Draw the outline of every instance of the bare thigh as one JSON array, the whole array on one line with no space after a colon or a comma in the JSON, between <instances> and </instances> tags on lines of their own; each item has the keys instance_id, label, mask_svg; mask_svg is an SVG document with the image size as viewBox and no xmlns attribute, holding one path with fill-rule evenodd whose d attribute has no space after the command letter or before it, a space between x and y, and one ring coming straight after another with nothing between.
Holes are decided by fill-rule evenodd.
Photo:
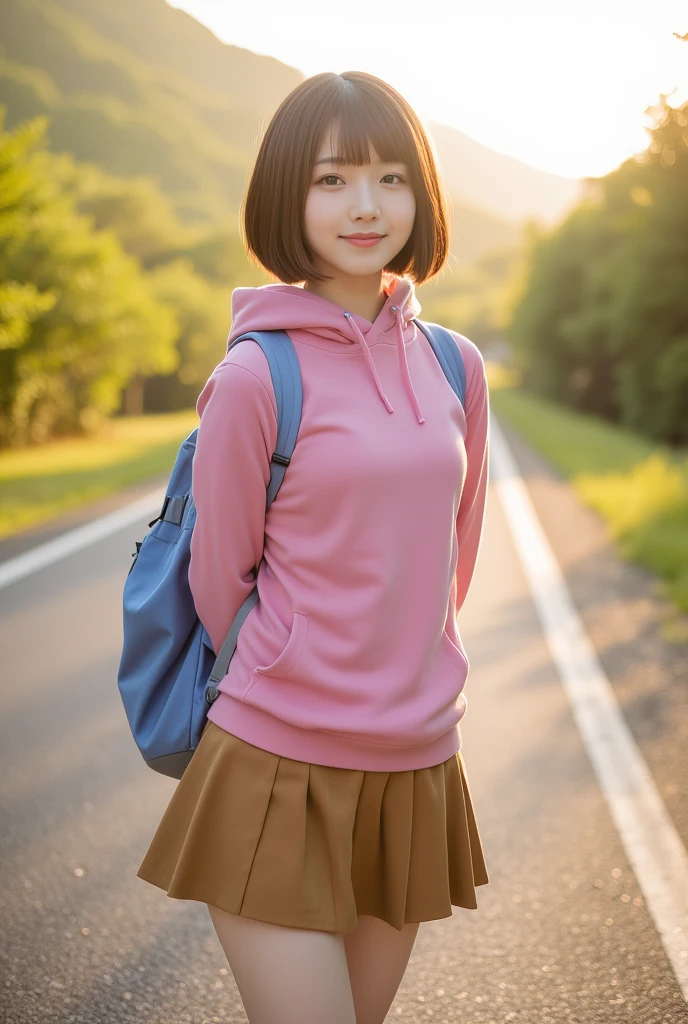
<instances>
[{"instance_id":1,"label":"bare thigh","mask_svg":"<svg viewBox=\"0 0 688 1024\"><path fill-rule=\"evenodd\" d=\"M357 1024L344 945L342 936L327 932L278 926L232 914L208 904L210 916L234 977L250 1024L304 1024L311 1021L320 1024Z\"/></svg>"},{"instance_id":2,"label":"bare thigh","mask_svg":"<svg viewBox=\"0 0 688 1024\"><path fill-rule=\"evenodd\" d=\"M344 941L356 1014L356 1024L383 1024L394 999L406 969L419 927L419 923L407 923L401 932L380 919L366 915L359 915L356 929L344 935Z\"/></svg>"}]
</instances>

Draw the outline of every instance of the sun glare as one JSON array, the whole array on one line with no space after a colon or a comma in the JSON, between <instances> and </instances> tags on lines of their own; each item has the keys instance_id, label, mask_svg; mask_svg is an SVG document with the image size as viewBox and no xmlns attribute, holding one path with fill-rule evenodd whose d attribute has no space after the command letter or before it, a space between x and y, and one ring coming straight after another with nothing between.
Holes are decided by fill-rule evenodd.
<instances>
[{"instance_id":1,"label":"sun glare","mask_svg":"<svg viewBox=\"0 0 688 1024\"><path fill-rule=\"evenodd\" d=\"M635 0L580 1L573 13L551 14L551 4L524 3L516 16L510 3L487 0L479 15L444 14L445 5L425 5L421 16L417 5L395 4L394 16L371 13L370 4L357 0L347 2L347 31L341 31L340 8L334 13L311 0L302 0L297 19L274 0L264 0L260 15L217 0L172 0L172 6L183 8L211 28L225 42L270 55L310 75L326 70L364 70L386 79L404 95L425 120L449 124L487 146L536 167L568 177L605 174L648 143L646 108L657 103L660 93L671 94L673 104L688 100L688 44L674 35L688 32L688 10L682 2L665 2L651 9Z\"/></svg>"}]
</instances>

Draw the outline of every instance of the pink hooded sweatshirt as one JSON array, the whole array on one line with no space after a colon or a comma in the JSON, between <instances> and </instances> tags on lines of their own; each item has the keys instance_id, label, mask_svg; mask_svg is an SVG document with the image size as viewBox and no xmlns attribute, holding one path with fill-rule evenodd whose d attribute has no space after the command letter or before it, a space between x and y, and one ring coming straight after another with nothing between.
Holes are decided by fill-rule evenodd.
<instances>
[{"instance_id":1,"label":"pink hooded sweatshirt","mask_svg":"<svg viewBox=\"0 0 688 1024\"><path fill-rule=\"evenodd\" d=\"M393 771L417 769L441 763L461 749L459 722L467 709L464 690L469 664L455 622L474 572L484 518L488 480L489 403L483 359L474 342L452 331L467 368L465 414L427 339L411 320L421 311L409 278L383 276L387 300L373 323L295 285L276 284L233 290L230 341L249 330L284 329L293 341L303 377L303 412L296 446L277 496L266 514L266 494L277 433L276 404L267 360L259 345L247 339L232 349L214 370L196 403L200 421L193 467L193 493L198 515L192 536L189 581L198 614L217 653L240 606L254 587L253 566L258 566L258 600L241 627L237 647L207 718L253 745L288 758L349 769Z\"/></svg>"}]
</instances>

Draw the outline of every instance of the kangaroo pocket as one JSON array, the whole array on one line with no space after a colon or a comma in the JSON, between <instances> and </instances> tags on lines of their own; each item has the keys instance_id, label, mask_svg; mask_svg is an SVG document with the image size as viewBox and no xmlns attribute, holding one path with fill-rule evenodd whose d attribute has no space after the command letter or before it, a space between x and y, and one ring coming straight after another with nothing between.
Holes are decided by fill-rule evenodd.
<instances>
[{"instance_id":1,"label":"kangaroo pocket","mask_svg":"<svg viewBox=\"0 0 688 1024\"><path fill-rule=\"evenodd\" d=\"M265 676L285 678L293 671L302 653L305 643L309 625L309 617L302 613L294 612L291 629L286 643L277 657L273 662L265 666L258 666L253 669L248 683L242 694L241 699L245 701L249 693L258 681Z\"/></svg>"},{"instance_id":2,"label":"kangaroo pocket","mask_svg":"<svg viewBox=\"0 0 688 1024\"><path fill-rule=\"evenodd\" d=\"M468 659L444 629L433 650L414 649L407 637L403 645L397 640L389 652L373 651L364 659L350 638L345 642L341 636L317 631L308 616L296 612L291 633L283 650L272 664L255 668L242 695L242 700L294 726L343 734L383 745L430 742L452 729L464 715L466 702L462 695L468 671ZM416 635L419 645L424 645L420 631Z\"/></svg>"}]
</instances>

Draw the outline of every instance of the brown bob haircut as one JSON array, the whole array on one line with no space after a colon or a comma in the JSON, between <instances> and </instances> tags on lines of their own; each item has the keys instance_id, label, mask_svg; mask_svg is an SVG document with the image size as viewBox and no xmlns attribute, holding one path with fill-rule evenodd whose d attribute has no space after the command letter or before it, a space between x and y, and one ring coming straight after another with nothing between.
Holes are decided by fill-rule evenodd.
<instances>
[{"instance_id":1,"label":"brown bob haircut","mask_svg":"<svg viewBox=\"0 0 688 1024\"><path fill-rule=\"evenodd\" d=\"M315 160L327 128L339 127L337 155L343 163L359 166L370 162L370 143L383 162L401 161L406 165L417 206L413 230L405 246L384 269L399 276L407 275L418 285L439 272L448 257L449 238L446 197L441 186L432 149L421 122L403 97L387 83L365 72L351 71L340 74L325 72L306 79L285 98L272 117L261 143L245 199L243 226L248 252L271 274L288 285L308 280L327 280L328 276L316 271L305 235L304 209Z\"/></svg>"}]
</instances>

